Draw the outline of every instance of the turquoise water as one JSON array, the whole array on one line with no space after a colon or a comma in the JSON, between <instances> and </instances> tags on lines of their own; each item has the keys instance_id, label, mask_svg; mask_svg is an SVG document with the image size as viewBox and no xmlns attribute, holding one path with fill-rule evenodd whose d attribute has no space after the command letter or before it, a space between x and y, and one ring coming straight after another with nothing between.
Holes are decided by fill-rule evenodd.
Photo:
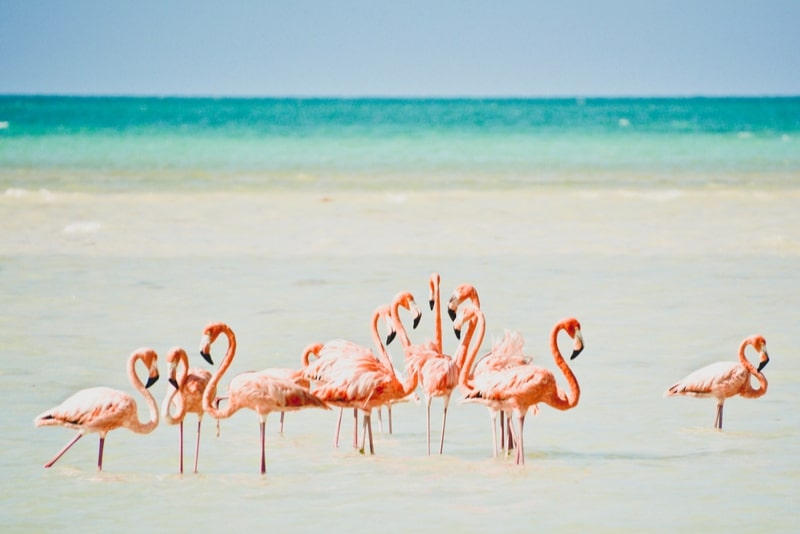
<instances>
[{"instance_id":1,"label":"turquoise water","mask_svg":"<svg viewBox=\"0 0 800 534\"><path fill-rule=\"evenodd\" d=\"M268 190L272 189L337 190L512 188L544 186L632 186L637 187L731 185L778 187L793 185L800 167L800 98L743 98L492 100L222 99L16 97L0 97L0 159L0 187L89 191L216 190Z\"/></svg>"},{"instance_id":2,"label":"turquoise water","mask_svg":"<svg viewBox=\"0 0 800 534\"><path fill-rule=\"evenodd\" d=\"M0 97L0 380L5 401L0 438L0 525L2 532L164 532L265 529L296 532L534 532L796 532L798 523L800 363L796 332L800 319L800 99L452 100L244 100ZM237 334L239 350L221 389L240 371L297 366L304 345L343 337L369 346L371 312L403 289L413 292L424 314L411 342L432 338L434 321L427 307L429 274L440 272L444 300L463 281L477 286L488 326L483 351L508 328L523 333L526 351L567 387L548 350L549 329L565 315L580 319L586 348L570 365L581 385L580 405L563 413L543 407L525 420L526 465L492 457L487 409L452 398L443 456L425 454L425 404L409 402L394 407L394 433L375 427L375 457L330 445L337 414L320 410L289 413L282 436L274 413L267 421L267 475L258 474L259 437L255 414L244 409L223 422L219 438L209 417L204 420L198 474L178 475L178 429L163 422L148 436L117 429L107 437L103 473L96 472L97 435L86 435L49 470L42 467L74 434L73 429L33 427L32 418L83 388L104 385L134 393L142 420L147 411L125 376L125 359L136 347L151 346L158 352L162 378L150 389L159 403L169 392L165 355L175 344L186 348L191 365L215 370L197 354L203 327L210 321L227 321ZM724 431L713 431L714 399L663 398L666 388L693 370L717 360L735 360L740 340L759 332L767 339L769 391L761 398L726 401ZM192 465L195 418L186 426L185 462ZM457 342L445 316L444 352L454 354ZM432 407L434 441L441 421L441 401ZM402 352L390 346L394 364L403 369Z\"/></svg>"}]
</instances>

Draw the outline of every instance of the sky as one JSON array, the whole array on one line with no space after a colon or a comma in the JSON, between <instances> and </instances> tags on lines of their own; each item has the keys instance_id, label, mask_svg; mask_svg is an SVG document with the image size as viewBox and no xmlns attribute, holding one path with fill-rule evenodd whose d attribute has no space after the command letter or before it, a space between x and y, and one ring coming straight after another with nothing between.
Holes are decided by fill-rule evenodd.
<instances>
[{"instance_id":1,"label":"sky","mask_svg":"<svg viewBox=\"0 0 800 534\"><path fill-rule=\"evenodd\" d=\"M800 95L800 0L506 0L263 0L259 1L159 0L0 0L0 94L251 96L414 97L490 97Z\"/></svg>"}]
</instances>

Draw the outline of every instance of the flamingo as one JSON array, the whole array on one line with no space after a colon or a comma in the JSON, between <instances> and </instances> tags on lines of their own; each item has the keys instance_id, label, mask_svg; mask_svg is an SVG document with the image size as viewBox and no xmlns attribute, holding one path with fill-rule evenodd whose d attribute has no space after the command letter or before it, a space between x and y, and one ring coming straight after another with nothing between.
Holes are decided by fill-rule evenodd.
<instances>
[{"instance_id":1,"label":"flamingo","mask_svg":"<svg viewBox=\"0 0 800 534\"><path fill-rule=\"evenodd\" d=\"M478 376L486 370L497 370L519 365L530 363L531 359L525 356L522 350L524 341L519 333L506 330L503 338L494 344L490 352L484 355L479 361L474 372ZM454 321L457 315L458 308L463 302L468 300L480 310L480 300L477 290L472 284L463 283L456 287L448 301L448 316ZM513 446L513 441L511 437L511 427L507 428L505 421L505 412L499 410L500 420L500 447L504 450L510 450ZM496 423L498 411L489 407L493 435L497 432ZM497 443L496 436L493 436L493 455L497 457Z\"/></svg>"},{"instance_id":2,"label":"flamingo","mask_svg":"<svg viewBox=\"0 0 800 534\"><path fill-rule=\"evenodd\" d=\"M426 421L427 455L431 454L430 442L431 438L431 406L433 398L440 396L443 400L443 417L440 438L439 455L443 454L443 447L448 407L451 395L458 383L459 370L455 361L449 356L443 353L440 294L440 274L432 273L429 279L429 304L434 313L435 325L435 339L420 345L412 345L408 343L404 346L408 364L408 373L418 373L421 386L425 395L426 405ZM398 330L402 327L395 307L393 311Z\"/></svg>"},{"instance_id":3,"label":"flamingo","mask_svg":"<svg viewBox=\"0 0 800 534\"><path fill-rule=\"evenodd\" d=\"M578 404L580 396L580 388L576 378L563 357L558 346L558 335L563 330L575 341L570 359L574 359L582 352L584 345L580 322L576 319L571 317L558 321L551 332L550 345L556 364L565 376L570 387L570 393L564 391L558 386L554 374L547 369L529 364L512 367L504 370L486 373L479 381L468 374L477 352L477 347L470 352L464 365L466 371L462 371L460 382L465 389L464 402L496 403L505 411L512 411L517 421L517 428L513 430L516 452L515 464L524 464L524 437L523 430L525 417L528 409L541 402L562 411L574 408ZM475 306L464 311L467 316L474 315L482 334L483 314ZM469 384L469 378L473 378L473 383Z\"/></svg>"},{"instance_id":4,"label":"flamingo","mask_svg":"<svg viewBox=\"0 0 800 534\"><path fill-rule=\"evenodd\" d=\"M739 362L720 361L706 366L695 371L673 385L665 392L665 396L673 396L682 395L696 397L713 397L717 399L716 414L714 425L715 429L722 430L723 406L726 398L738 395L747 398L757 398L762 396L767 392L768 382L762 371L769 361L765 338L760 335L753 335L743 340L740 345L738 354ZM745 350L749 344L760 354L760 363L756 369L745 356ZM752 387L750 381L750 374L755 376L761 386L757 390Z\"/></svg>"},{"instance_id":5,"label":"flamingo","mask_svg":"<svg viewBox=\"0 0 800 534\"><path fill-rule=\"evenodd\" d=\"M133 397L126 392L106 387L94 387L79 391L57 406L38 415L34 420L35 426L63 426L79 430L78 434L59 451L44 467L48 468L55 464L83 435L95 432L99 434L98 471L102 471L104 444L107 433L112 430L123 427L140 434L150 433L158 426L159 418L157 402L147 388L153 385L159 377L156 352L149 348L139 348L128 357L127 368L128 378L133 387L142 394L149 409L149 421L143 422L139 421L137 404ZM148 370L149 376L147 383L143 384L136 372L136 364L141 360Z\"/></svg>"},{"instance_id":6,"label":"flamingo","mask_svg":"<svg viewBox=\"0 0 800 534\"><path fill-rule=\"evenodd\" d=\"M180 473L184 472L183 454L184 442L183 422L187 413L193 413L197 415L197 426L194 462L194 473L197 473L202 419L204 412L202 406L202 395L211 377L211 373L205 369L197 368L189 368L188 357L184 349L180 347L173 347L167 355L166 360L169 367L169 381L173 388L171 392L165 397L162 406L162 416L167 423L173 425L178 423L180 439L179 444L180 450L179 459ZM177 413L173 416L170 411L174 405L177 409ZM182 372L178 374L178 366L182 366Z\"/></svg>"},{"instance_id":7,"label":"flamingo","mask_svg":"<svg viewBox=\"0 0 800 534\"><path fill-rule=\"evenodd\" d=\"M204 329L200 348L200 352L204 359L213 364L210 351L212 345L220 334L225 334L228 340L228 350L218 369L212 376L203 393L202 404L205 411L217 419L228 418L242 408L253 409L257 414L260 428L261 460L260 471L262 475L266 473L265 438L265 427L267 416L274 411L295 411L307 408L319 408L328 409L327 405L307 389L290 380L272 377L258 372L245 372L234 377L229 383L227 397L229 402L225 409L220 410L214 401L215 390L222 377L232 363L236 350L236 340L234 332L227 324L220 322L211 322Z\"/></svg>"},{"instance_id":8,"label":"flamingo","mask_svg":"<svg viewBox=\"0 0 800 534\"><path fill-rule=\"evenodd\" d=\"M319 359L307 367L303 373L308 379L316 382L314 393L330 405L355 408L363 412L363 437L360 452L365 453L367 440L369 440L370 454L374 454L371 420L372 409L406 397L416 388L418 380L416 375L409 376L405 382L401 382L396 375L390 358L380 337L378 327L381 317L391 325L391 306L379 306L372 315L372 331L373 339L378 350L378 357L369 349L346 340L334 340L325 344L319 354Z\"/></svg>"}]
</instances>

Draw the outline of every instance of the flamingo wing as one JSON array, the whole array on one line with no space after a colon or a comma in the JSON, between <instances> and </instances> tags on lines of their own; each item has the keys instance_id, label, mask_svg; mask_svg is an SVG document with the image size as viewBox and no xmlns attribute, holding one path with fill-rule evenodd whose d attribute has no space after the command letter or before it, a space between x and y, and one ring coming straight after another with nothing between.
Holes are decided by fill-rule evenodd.
<instances>
[{"instance_id":1,"label":"flamingo wing","mask_svg":"<svg viewBox=\"0 0 800 534\"><path fill-rule=\"evenodd\" d=\"M681 380L671 386L666 392L666 396L682 395L700 397L726 397L736 394L746 382L749 375L748 371L738 362L721 361L706 366L691 373Z\"/></svg>"},{"instance_id":2,"label":"flamingo wing","mask_svg":"<svg viewBox=\"0 0 800 534\"><path fill-rule=\"evenodd\" d=\"M39 415L35 420L36 426L51 425L60 425L72 428L82 429L88 432L97 431L105 431L122 426L126 419L136 415L136 404L134 399L128 394L122 391L106 387L95 387L79 391L54 408Z\"/></svg>"}]
</instances>

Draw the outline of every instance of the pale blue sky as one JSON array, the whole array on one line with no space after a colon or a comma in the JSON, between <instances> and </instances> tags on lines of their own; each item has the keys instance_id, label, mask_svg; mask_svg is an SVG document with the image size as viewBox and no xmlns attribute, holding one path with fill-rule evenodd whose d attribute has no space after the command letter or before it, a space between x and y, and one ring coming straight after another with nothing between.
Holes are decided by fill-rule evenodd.
<instances>
[{"instance_id":1,"label":"pale blue sky","mask_svg":"<svg viewBox=\"0 0 800 534\"><path fill-rule=\"evenodd\" d=\"M0 93L53 94L292 96L521 96L800 95L800 0L659 0L655 1L519 0L374 1L360 0L213 1L0 0Z\"/></svg>"}]
</instances>

